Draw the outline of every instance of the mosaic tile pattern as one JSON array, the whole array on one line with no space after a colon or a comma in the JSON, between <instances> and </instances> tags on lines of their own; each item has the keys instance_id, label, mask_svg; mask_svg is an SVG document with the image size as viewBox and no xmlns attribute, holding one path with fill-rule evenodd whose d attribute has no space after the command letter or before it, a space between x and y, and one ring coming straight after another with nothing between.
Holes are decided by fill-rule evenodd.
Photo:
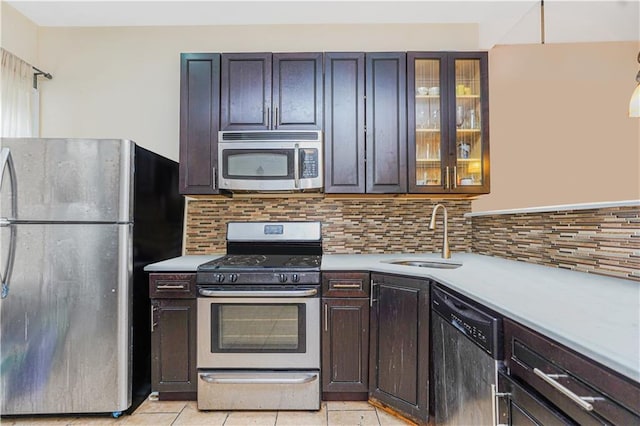
<instances>
[{"instance_id":1,"label":"mosaic tile pattern","mask_svg":"<svg viewBox=\"0 0 640 426\"><path fill-rule=\"evenodd\" d=\"M500 214L472 217L473 237L472 252L545 265L640 281L640 210L637 206L595 209L528 213Z\"/></svg>"},{"instance_id":2,"label":"mosaic tile pattern","mask_svg":"<svg viewBox=\"0 0 640 426\"><path fill-rule=\"evenodd\" d=\"M471 210L471 200L441 200L406 198L382 198L360 199L325 198L320 196L305 198L199 198L190 200L187 207L186 254L204 254L225 252L226 223L230 221L278 221L293 220L322 222L323 249L326 254L369 253L413 253L439 251L442 244L442 217L439 211L434 232L427 229L434 204L443 203L448 209L449 243L452 251L466 252L471 250L471 219L463 216Z\"/></svg>"}]
</instances>

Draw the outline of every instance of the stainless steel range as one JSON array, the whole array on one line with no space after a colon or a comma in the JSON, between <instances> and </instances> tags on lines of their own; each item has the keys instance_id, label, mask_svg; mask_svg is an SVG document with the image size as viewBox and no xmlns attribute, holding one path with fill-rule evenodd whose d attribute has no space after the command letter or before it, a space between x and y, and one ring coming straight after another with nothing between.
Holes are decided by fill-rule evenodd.
<instances>
[{"instance_id":1,"label":"stainless steel range","mask_svg":"<svg viewBox=\"0 0 640 426\"><path fill-rule=\"evenodd\" d=\"M321 226L319 222L231 222L227 228L227 255L219 259L200 265L197 272L198 294L198 408L208 410L248 409L253 410L315 410L320 408L320 269L322 253Z\"/></svg>"}]
</instances>

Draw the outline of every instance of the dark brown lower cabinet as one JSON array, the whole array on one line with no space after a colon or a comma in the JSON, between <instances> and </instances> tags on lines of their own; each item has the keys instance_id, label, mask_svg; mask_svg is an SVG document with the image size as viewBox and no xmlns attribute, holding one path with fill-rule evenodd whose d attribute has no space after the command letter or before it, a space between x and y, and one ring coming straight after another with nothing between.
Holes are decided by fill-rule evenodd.
<instances>
[{"instance_id":1,"label":"dark brown lower cabinet","mask_svg":"<svg viewBox=\"0 0 640 426\"><path fill-rule=\"evenodd\" d=\"M366 400L368 389L368 345L369 299L354 298L336 299L327 298L323 300L323 306L325 318L323 333L324 342L323 349L322 382L323 395L325 400Z\"/></svg>"},{"instance_id":2,"label":"dark brown lower cabinet","mask_svg":"<svg viewBox=\"0 0 640 426\"><path fill-rule=\"evenodd\" d=\"M382 405L420 424L426 424L428 420L429 380L429 281L386 274L371 274L372 286L372 302L370 327L369 400L376 405Z\"/></svg>"},{"instance_id":3,"label":"dark brown lower cabinet","mask_svg":"<svg viewBox=\"0 0 640 426\"><path fill-rule=\"evenodd\" d=\"M150 292L152 312L151 339L151 385L152 391L157 392L160 400L196 400L197 396L196 341L196 313L195 274L166 274L150 274Z\"/></svg>"},{"instance_id":4,"label":"dark brown lower cabinet","mask_svg":"<svg viewBox=\"0 0 640 426\"><path fill-rule=\"evenodd\" d=\"M510 319L504 319L504 350L507 373L498 378L507 385L499 384L508 408L506 415L510 425L531 424L536 425L559 424L602 425L640 425L640 384L628 377L624 376L549 338Z\"/></svg>"},{"instance_id":5,"label":"dark brown lower cabinet","mask_svg":"<svg viewBox=\"0 0 640 426\"><path fill-rule=\"evenodd\" d=\"M322 303L323 313L322 336L322 384L323 400L367 400L368 394L369 306L369 272L328 272L323 274L323 294Z\"/></svg>"}]
</instances>

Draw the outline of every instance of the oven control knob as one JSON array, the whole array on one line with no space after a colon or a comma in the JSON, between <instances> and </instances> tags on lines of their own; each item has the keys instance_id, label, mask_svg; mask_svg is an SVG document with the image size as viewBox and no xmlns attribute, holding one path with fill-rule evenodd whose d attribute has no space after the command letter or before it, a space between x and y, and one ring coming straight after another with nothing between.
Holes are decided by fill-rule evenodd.
<instances>
[{"instance_id":1,"label":"oven control knob","mask_svg":"<svg viewBox=\"0 0 640 426\"><path fill-rule=\"evenodd\" d=\"M295 283L299 282L299 275L294 273L291 278L293 280L291 281Z\"/></svg>"},{"instance_id":2,"label":"oven control knob","mask_svg":"<svg viewBox=\"0 0 640 426\"><path fill-rule=\"evenodd\" d=\"M287 276L284 274L279 274L278 278L279 280L279 282L284 283L287 281Z\"/></svg>"},{"instance_id":3,"label":"oven control knob","mask_svg":"<svg viewBox=\"0 0 640 426\"><path fill-rule=\"evenodd\" d=\"M221 283L223 282L225 278L223 274L216 274L215 278L217 282Z\"/></svg>"},{"instance_id":4,"label":"oven control knob","mask_svg":"<svg viewBox=\"0 0 640 426\"><path fill-rule=\"evenodd\" d=\"M230 282L234 282L235 283L237 281L238 277L238 275L236 274L230 274L229 277Z\"/></svg>"}]
</instances>

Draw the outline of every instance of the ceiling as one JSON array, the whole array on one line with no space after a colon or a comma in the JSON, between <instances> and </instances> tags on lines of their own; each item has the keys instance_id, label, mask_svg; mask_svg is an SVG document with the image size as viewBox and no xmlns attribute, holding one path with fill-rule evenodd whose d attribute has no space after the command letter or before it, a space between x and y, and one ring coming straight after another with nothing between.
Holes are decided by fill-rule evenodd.
<instances>
[{"instance_id":1,"label":"ceiling","mask_svg":"<svg viewBox=\"0 0 640 426\"><path fill-rule=\"evenodd\" d=\"M490 1L471 0L463 1L378 1L348 0L328 1L308 0L286 1L241 1L51 1L3 0L39 26L70 27L120 26L253 25L294 24L451 24L477 24L480 43L484 48L499 43L534 43L540 41L541 15L541 2L536 0ZM640 40L640 0L578 1L545 0L544 5L545 42L619 41Z\"/></svg>"}]
</instances>

